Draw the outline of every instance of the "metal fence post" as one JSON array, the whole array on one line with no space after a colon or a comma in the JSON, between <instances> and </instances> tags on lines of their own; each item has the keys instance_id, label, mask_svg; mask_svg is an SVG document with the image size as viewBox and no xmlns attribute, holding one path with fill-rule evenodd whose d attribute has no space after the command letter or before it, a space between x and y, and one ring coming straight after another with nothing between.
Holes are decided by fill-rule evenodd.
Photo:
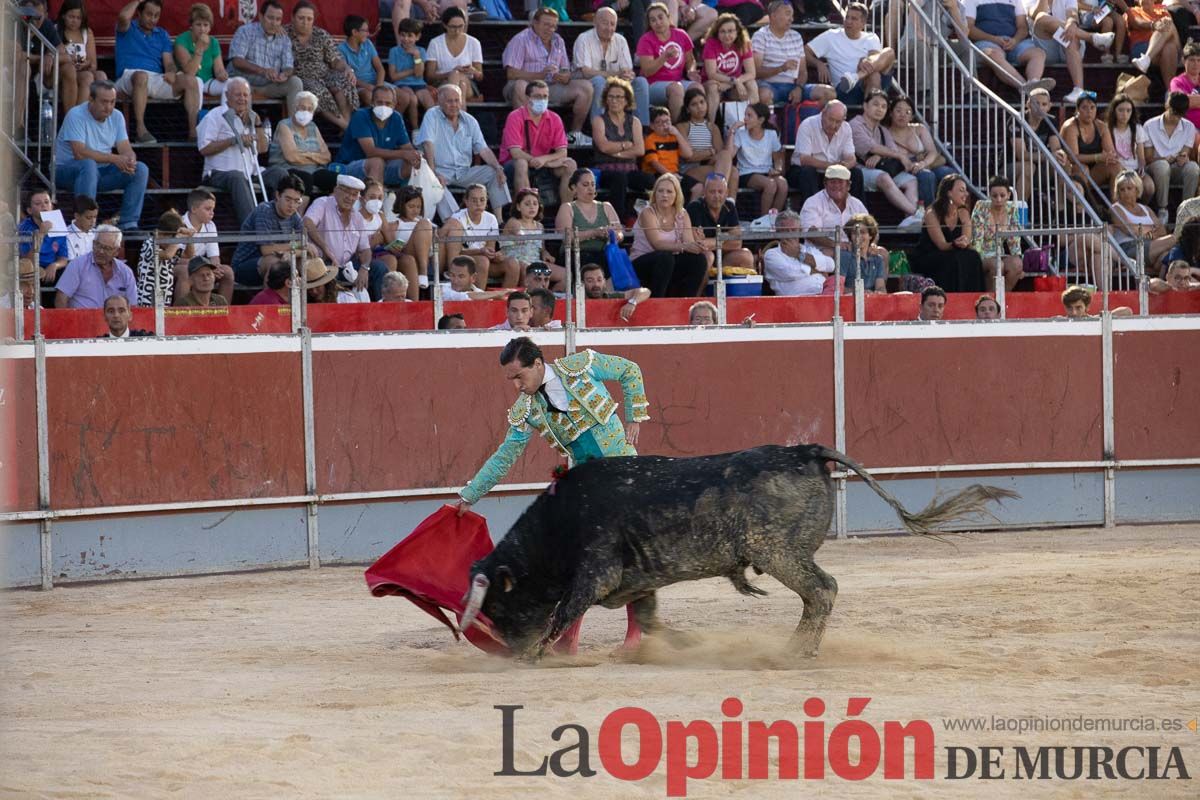
<instances>
[{"instance_id":1,"label":"metal fence post","mask_svg":"<svg viewBox=\"0 0 1200 800\"><path fill-rule=\"evenodd\" d=\"M573 254L573 258L576 265L572 290L574 295L576 324L579 330L586 330L586 295L582 282L582 267L580 246L578 236L573 235L570 250ZM572 229L574 235L578 230Z\"/></svg>"},{"instance_id":2,"label":"metal fence post","mask_svg":"<svg viewBox=\"0 0 1200 800\"><path fill-rule=\"evenodd\" d=\"M306 326L300 329L302 384L306 493L312 498L307 504L306 521L308 557L310 570L320 568L319 533L315 453L315 419L311 330Z\"/></svg>"},{"instance_id":3,"label":"metal fence post","mask_svg":"<svg viewBox=\"0 0 1200 800\"><path fill-rule=\"evenodd\" d=\"M1105 467L1103 492L1104 502L1104 527L1109 528L1115 526L1115 471L1111 464L1115 462L1114 375L1114 359L1112 317L1106 305L1101 315L1102 337L1103 458L1109 465Z\"/></svg>"},{"instance_id":4,"label":"metal fence post","mask_svg":"<svg viewBox=\"0 0 1200 800\"><path fill-rule=\"evenodd\" d=\"M717 325L727 325L727 289L723 275L722 240L722 228L718 225L715 232L716 249L715 254L715 264L717 272L717 282L715 292L717 303Z\"/></svg>"},{"instance_id":5,"label":"metal fence post","mask_svg":"<svg viewBox=\"0 0 1200 800\"><path fill-rule=\"evenodd\" d=\"M163 272L163 263L160 256L159 233L156 229L151 240L154 251L154 299L155 337L163 337L165 333L165 300L162 288Z\"/></svg>"},{"instance_id":6,"label":"metal fence post","mask_svg":"<svg viewBox=\"0 0 1200 800\"><path fill-rule=\"evenodd\" d=\"M439 254L440 249L435 242L432 248L429 266L429 273L430 288L433 307L433 328L435 331L444 312L443 298L440 277L441 271L439 262L440 258Z\"/></svg>"},{"instance_id":7,"label":"metal fence post","mask_svg":"<svg viewBox=\"0 0 1200 800\"><path fill-rule=\"evenodd\" d=\"M38 508L45 512L50 510L50 468L48 450L48 401L46 371L46 352L45 341L39 331L34 339L35 351L35 392L38 465ZM50 517L46 516L40 522L40 567L41 589L46 590L53 588L53 557L51 533L52 529Z\"/></svg>"},{"instance_id":8,"label":"metal fence post","mask_svg":"<svg viewBox=\"0 0 1200 800\"><path fill-rule=\"evenodd\" d=\"M12 307L14 311L14 328L13 335L15 340L19 342L24 340L24 316L25 306L20 285L20 266L19 243L13 242L13 249L12 268L13 272L12 279ZM35 274L38 268L36 264L34 268ZM40 304L40 296L38 300Z\"/></svg>"},{"instance_id":9,"label":"metal fence post","mask_svg":"<svg viewBox=\"0 0 1200 800\"><path fill-rule=\"evenodd\" d=\"M835 449L844 453L846 446L845 414L844 325L839 313L832 321L833 345L835 436ZM842 469L842 476L836 479L835 514L835 534L838 539L846 538L848 529L846 497L846 470Z\"/></svg>"}]
</instances>

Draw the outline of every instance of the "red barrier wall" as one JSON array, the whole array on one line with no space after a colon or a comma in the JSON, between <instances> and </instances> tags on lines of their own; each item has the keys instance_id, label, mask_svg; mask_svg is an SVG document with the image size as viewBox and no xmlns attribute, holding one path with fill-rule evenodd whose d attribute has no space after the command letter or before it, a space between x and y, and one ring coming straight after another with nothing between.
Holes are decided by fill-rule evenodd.
<instances>
[{"instance_id":1,"label":"red barrier wall","mask_svg":"<svg viewBox=\"0 0 1200 800\"><path fill-rule=\"evenodd\" d=\"M36 426L35 365L34 359L0 359L0 441L4 449L0 452L0 511L28 511L38 509L38 470Z\"/></svg>"},{"instance_id":2,"label":"red barrier wall","mask_svg":"<svg viewBox=\"0 0 1200 800\"><path fill-rule=\"evenodd\" d=\"M1200 330L1122 332L1114 334L1114 415L1121 423L1115 430L1116 452L1125 459L1200 458L1200 384L1196 369L1200 352Z\"/></svg>"}]
</instances>

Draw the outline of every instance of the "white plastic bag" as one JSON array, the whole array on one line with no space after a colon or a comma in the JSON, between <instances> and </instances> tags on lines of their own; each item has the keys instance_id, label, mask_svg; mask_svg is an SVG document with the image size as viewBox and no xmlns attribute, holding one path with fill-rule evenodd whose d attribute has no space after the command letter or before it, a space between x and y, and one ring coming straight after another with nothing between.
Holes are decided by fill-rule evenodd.
<instances>
[{"instance_id":1,"label":"white plastic bag","mask_svg":"<svg viewBox=\"0 0 1200 800\"><path fill-rule=\"evenodd\" d=\"M441 201L447 190L441 183L436 174L423 157L417 168L413 170L409 181L409 185L419 188L423 195L425 214L431 217L435 208Z\"/></svg>"}]
</instances>

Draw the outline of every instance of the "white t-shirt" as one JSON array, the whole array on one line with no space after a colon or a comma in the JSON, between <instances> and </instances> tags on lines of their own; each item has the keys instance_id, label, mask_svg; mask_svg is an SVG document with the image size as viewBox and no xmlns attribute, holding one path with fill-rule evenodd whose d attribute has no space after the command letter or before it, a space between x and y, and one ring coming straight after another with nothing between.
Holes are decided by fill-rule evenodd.
<instances>
[{"instance_id":1,"label":"white t-shirt","mask_svg":"<svg viewBox=\"0 0 1200 800\"><path fill-rule=\"evenodd\" d=\"M338 291L336 303L370 303L369 295L366 289L348 289L342 288Z\"/></svg>"},{"instance_id":2,"label":"white t-shirt","mask_svg":"<svg viewBox=\"0 0 1200 800\"><path fill-rule=\"evenodd\" d=\"M448 282L441 283L443 300L448 302L463 301L471 300L469 292L462 292L452 289ZM480 289L473 287L470 291L481 291Z\"/></svg>"},{"instance_id":3,"label":"white t-shirt","mask_svg":"<svg viewBox=\"0 0 1200 800\"><path fill-rule=\"evenodd\" d=\"M627 40L620 33L614 33L606 49L602 45L594 28L580 35L575 41L573 48L573 66L577 69L585 67L606 72L611 72L621 69L633 69L633 61Z\"/></svg>"},{"instance_id":4,"label":"white t-shirt","mask_svg":"<svg viewBox=\"0 0 1200 800\"><path fill-rule=\"evenodd\" d=\"M469 67L475 63L482 63L483 59L480 41L474 37L467 34L467 44L458 56L452 55L445 45L445 33L436 37L430 42L426 52L426 61L436 62L436 70L440 73L449 72L452 68L462 66Z\"/></svg>"},{"instance_id":5,"label":"white t-shirt","mask_svg":"<svg viewBox=\"0 0 1200 800\"><path fill-rule=\"evenodd\" d=\"M1050 6L1048 10L1051 16L1060 21L1066 21L1070 12L1079 9L1076 0L1051 0ZM1040 0L1023 0L1024 12L1029 17L1033 16L1039 4Z\"/></svg>"},{"instance_id":6,"label":"white t-shirt","mask_svg":"<svg viewBox=\"0 0 1200 800\"><path fill-rule=\"evenodd\" d=\"M756 140L752 138L744 127L738 129L734 136L734 143L738 148L737 161L739 173L767 173L774 167L773 154L781 149L781 145L777 132L772 129L764 130L762 139Z\"/></svg>"},{"instance_id":7,"label":"white t-shirt","mask_svg":"<svg viewBox=\"0 0 1200 800\"><path fill-rule=\"evenodd\" d=\"M208 112L197 126L197 148L202 150L217 141L240 137L244 134L254 132L240 118L234 117L232 129L225 115L230 109L224 105L220 105ZM215 154L204 157L203 173L228 171L239 172L249 176L256 173L257 162L253 154L253 148L235 144Z\"/></svg>"},{"instance_id":8,"label":"white t-shirt","mask_svg":"<svg viewBox=\"0 0 1200 800\"><path fill-rule=\"evenodd\" d=\"M480 223L474 224L470 219L468 209L463 208L453 214L451 218L457 220L463 225L464 235L487 235L493 237L499 237L499 227L497 218L489 211L483 210ZM479 244L467 244L467 248L474 249Z\"/></svg>"},{"instance_id":9,"label":"white t-shirt","mask_svg":"<svg viewBox=\"0 0 1200 800\"><path fill-rule=\"evenodd\" d=\"M777 294L783 296L816 295L822 292L825 282L825 276L819 273L815 274L809 264L803 258L804 252L797 259L787 255L780 247L772 247L764 252L764 274L772 289Z\"/></svg>"},{"instance_id":10,"label":"white t-shirt","mask_svg":"<svg viewBox=\"0 0 1200 800\"><path fill-rule=\"evenodd\" d=\"M830 29L813 39L809 46L813 53L828 62L831 72L831 80L835 82L847 73L857 71L858 63L871 52L883 50L879 37L872 33L862 32L857 39L850 40L842 29Z\"/></svg>"},{"instance_id":11,"label":"white t-shirt","mask_svg":"<svg viewBox=\"0 0 1200 800\"><path fill-rule=\"evenodd\" d=\"M1168 137L1164 125L1163 114L1149 119L1142 127L1146 132L1148 139L1148 144L1153 147L1157 158L1171 158L1177 156L1181 151L1189 150L1195 142L1197 131L1193 123L1185 118L1180 120L1176 126L1174 132Z\"/></svg>"},{"instance_id":12,"label":"white t-shirt","mask_svg":"<svg viewBox=\"0 0 1200 800\"><path fill-rule=\"evenodd\" d=\"M66 236L68 247L68 259L73 260L81 255L92 252L92 247L95 235L95 228L86 232L80 231L73 221L67 228Z\"/></svg>"},{"instance_id":13,"label":"white t-shirt","mask_svg":"<svg viewBox=\"0 0 1200 800\"><path fill-rule=\"evenodd\" d=\"M218 231L215 225L211 220L198 228L190 221L189 216L185 213L182 218L185 227L198 230L193 238L198 243L195 249L195 255L202 255L212 259L220 259L220 249L216 239Z\"/></svg>"}]
</instances>

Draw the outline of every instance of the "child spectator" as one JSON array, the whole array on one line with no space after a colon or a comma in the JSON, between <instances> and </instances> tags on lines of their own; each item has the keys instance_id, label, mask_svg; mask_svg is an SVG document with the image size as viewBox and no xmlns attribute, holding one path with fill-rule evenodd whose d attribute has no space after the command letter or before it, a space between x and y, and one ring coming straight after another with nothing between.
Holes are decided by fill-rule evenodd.
<instances>
[{"instance_id":1,"label":"child spectator","mask_svg":"<svg viewBox=\"0 0 1200 800\"><path fill-rule=\"evenodd\" d=\"M94 199L85 195L76 195L74 199L74 218L67 230L67 262L92 251L92 245L98 220L98 205Z\"/></svg>"},{"instance_id":2,"label":"child spectator","mask_svg":"<svg viewBox=\"0 0 1200 800\"><path fill-rule=\"evenodd\" d=\"M432 107L436 103L426 84L424 63L427 56L426 50L416 44L423 27L420 21L410 19L401 21L399 27L399 43L390 50L388 60L388 79L397 89L397 110L407 115L411 128L415 130L418 126L419 111Z\"/></svg>"},{"instance_id":3,"label":"child spectator","mask_svg":"<svg viewBox=\"0 0 1200 800\"><path fill-rule=\"evenodd\" d=\"M183 227L193 231L196 242L193 249L197 255L206 256L213 270L218 292L227 301L232 301L234 286L234 276L232 267L221 262L220 248L217 239L218 231L213 221L216 207L216 199L213 193L205 189L195 189L187 195L188 211L183 216ZM188 280L177 281L175 292L177 304L189 291ZM184 274L181 270L178 277L191 276L191 272Z\"/></svg>"},{"instance_id":4,"label":"child spectator","mask_svg":"<svg viewBox=\"0 0 1200 800\"><path fill-rule=\"evenodd\" d=\"M375 46L370 39L370 29L367 20L357 15L349 15L344 19L343 29L347 39L337 47L345 63L355 72L356 86L362 107L369 106L371 101L371 89L385 80L384 69Z\"/></svg>"},{"instance_id":5,"label":"child spectator","mask_svg":"<svg viewBox=\"0 0 1200 800\"><path fill-rule=\"evenodd\" d=\"M782 146L777 132L769 121L770 109L767 105L756 102L747 107L744 119L735 123L732 129L730 146L737 159L738 172L748 187L760 193L760 213L765 215L772 210L783 210L788 196L788 185L783 173L783 155Z\"/></svg>"},{"instance_id":6,"label":"child spectator","mask_svg":"<svg viewBox=\"0 0 1200 800\"><path fill-rule=\"evenodd\" d=\"M1141 125L1137 109L1132 100L1126 94L1117 94L1111 99L1106 112L1106 122L1121 169L1135 171L1142 178L1143 186L1142 200L1147 201L1154 193L1154 183L1146 172L1146 146L1149 140L1145 128Z\"/></svg>"},{"instance_id":7,"label":"child spectator","mask_svg":"<svg viewBox=\"0 0 1200 800\"><path fill-rule=\"evenodd\" d=\"M137 282L138 306L156 307L155 282L161 289L163 305L174 304L174 293L177 277L187 278L187 264L192 255L192 244L157 244L155 236L150 236L144 242L139 254ZM171 209L160 216L156 229L157 235L164 238L189 237L195 232L185 227L182 217Z\"/></svg>"},{"instance_id":8,"label":"child spectator","mask_svg":"<svg viewBox=\"0 0 1200 800\"><path fill-rule=\"evenodd\" d=\"M386 246L395 239L395 223L387 221L383 210L385 194L383 185L374 179L367 179L361 198L359 211L364 220L372 251L372 258L383 262L390 273L397 269L397 259Z\"/></svg>"},{"instance_id":9,"label":"child spectator","mask_svg":"<svg viewBox=\"0 0 1200 800\"><path fill-rule=\"evenodd\" d=\"M26 209L28 214L17 227L17 234L21 236L32 235L32 242L28 244L20 244L18 249L20 257L27 257L34 250L38 250L38 257L35 261L42 270L41 281L42 285L54 285L62 271L68 264L68 247L67 240L61 232L54 236L49 235L51 231L51 221L42 219L42 214L55 210L49 193L45 190L36 190L30 194Z\"/></svg>"},{"instance_id":10,"label":"child spectator","mask_svg":"<svg viewBox=\"0 0 1200 800\"><path fill-rule=\"evenodd\" d=\"M518 238L501 241L501 254L519 263L521 274L521 286L525 281L524 270L532 263L540 261L551 267L553 283L560 287L565 276L565 269L553 264L553 260L541 240L528 240L522 241L520 237L545 232L542 222L543 208L536 188L527 188L518 191L511 206L510 216L503 229L503 233Z\"/></svg>"},{"instance_id":11,"label":"child spectator","mask_svg":"<svg viewBox=\"0 0 1200 800\"><path fill-rule=\"evenodd\" d=\"M423 193L415 187L405 186L397 192L395 204L400 218L395 222L394 238L386 247L397 259L397 270L408 278L407 292L408 300L419 300L420 282L419 276L427 274L435 227L425 215Z\"/></svg>"},{"instance_id":12,"label":"child spectator","mask_svg":"<svg viewBox=\"0 0 1200 800\"><path fill-rule=\"evenodd\" d=\"M651 107L651 131L644 136L645 155L642 160L642 170L653 175L672 174L678 175L681 155L684 159L691 159L691 147L687 140L672 123L669 111L662 107ZM683 188L685 195L689 194L691 187L696 181L687 176L683 176Z\"/></svg>"}]
</instances>

